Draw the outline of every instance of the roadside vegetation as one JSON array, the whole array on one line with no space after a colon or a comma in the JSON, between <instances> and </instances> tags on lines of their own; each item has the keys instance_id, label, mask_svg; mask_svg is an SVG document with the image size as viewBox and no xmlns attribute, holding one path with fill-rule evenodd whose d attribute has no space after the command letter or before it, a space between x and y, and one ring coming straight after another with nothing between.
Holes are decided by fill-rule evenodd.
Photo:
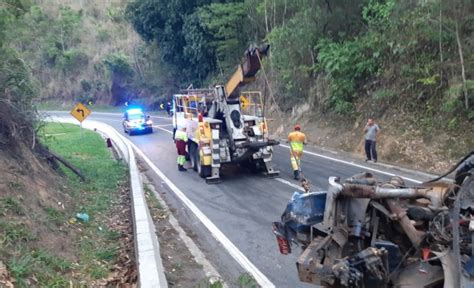
<instances>
[{"instance_id":1,"label":"roadside vegetation","mask_svg":"<svg viewBox=\"0 0 474 288\"><path fill-rule=\"evenodd\" d=\"M46 124L39 132L41 142L49 149L60 155L79 169L87 179L83 183L77 176L61 164L56 172L61 176L41 175L39 182L23 181L29 177L10 177L9 188L0 195L0 259L7 268L10 277L0 277L0 283L13 283L17 287L36 287L103 286L123 283L134 284L136 275L134 270L132 232L129 220L130 216L126 167L115 160L105 146L103 139L96 133L85 131L81 134L79 127L74 125ZM37 191L36 184L43 185L46 189ZM30 169L28 173L34 173L34 169ZM80 218L77 213L84 213Z\"/></svg>"},{"instance_id":2,"label":"roadside vegetation","mask_svg":"<svg viewBox=\"0 0 474 288\"><path fill-rule=\"evenodd\" d=\"M239 62L245 48L251 43L267 42L271 44L271 57L268 64L272 71L273 88L282 109L286 111L296 104L310 102L315 95L316 80L321 77L329 83L329 93L322 99L313 99L313 104L323 111L352 116L357 111L356 103L365 99L379 102L381 111L389 104L401 104L398 99L408 102L402 108L414 110L426 110L426 102L439 108L452 116L463 117L460 121L474 118L472 93L474 89L472 77L473 35L472 21L474 6L470 1L398 1L390 0L334 1L305 0L295 1L278 0L260 1L227 1L221 4L211 0L195 2L176 1L171 4L149 0L131 2L127 8L127 15L137 32L153 46L158 45L164 62L170 65L178 83L184 85L195 84L199 86L207 84L223 76L228 76Z\"/></svg>"},{"instance_id":3,"label":"roadside vegetation","mask_svg":"<svg viewBox=\"0 0 474 288\"><path fill-rule=\"evenodd\" d=\"M257 1L251 0L190 2L183 0L170 3L164 1L142 0L127 4L126 15L135 29L150 46L158 48L163 66L159 67L173 74L176 85L184 88L192 84L196 87L225 83L249 44L266 42L271 45L270 56L264 61L266 74L261 71L256 86L266 94L271 118L290 118L289 123L301 122L314 133L309 138L314 143L356 152L360 150L360 127L368 117L376 118L384 131L380 148L382 157L389 161L414 165L421 169L434 171L447 168L448 163L463 156L474 147L474 68L474 28L473 24L474 8L472 1L462 0L404 1L386 0L342 1L300 0L296 1L278 0ZM275 120L274 130L284 131L291 127ZM455 144L449 142L454 138L458 139Z\"/></svg>"},{"instance_id":4,"label":"roadside vegetation","mask_svg":"<svg viewBox=\"0 0 474 288\"><path fill-rule=\"evenodd\" d=\"M473 23L474 5L468 0L401 1L387 0L344 1L298 0L171 1L86 1L60 0L56 6L45 0L0 0L0 42L3 56L1 81L3 105L0 109L11 109L0 114L3 123L14 117L21 123L10 123L0 128L1 135L14 135L34 147L35 114L31 103L42 109L61 107L69 109L75 101L92 102L96 110L108 110L103 105L121 105L127 101L141 104L155 110L174 93L187 86L204 87L225 83L242 57L243 51L249 44L266 42L271 45L270 56L264 60L265 74L261 71L254 86L265 93L269 118L292 120L270 123L274 131L286 131L296 121L313 131L309 138L315 144L356 152L360 150L359 139L353 139L368 116L376 118L383 129L380 157L392 162L409 164L424 170L440 171L474 147L472 126L474 119ZM449 141L457 138L455 146Z\"/></svg>"}]
</instances>

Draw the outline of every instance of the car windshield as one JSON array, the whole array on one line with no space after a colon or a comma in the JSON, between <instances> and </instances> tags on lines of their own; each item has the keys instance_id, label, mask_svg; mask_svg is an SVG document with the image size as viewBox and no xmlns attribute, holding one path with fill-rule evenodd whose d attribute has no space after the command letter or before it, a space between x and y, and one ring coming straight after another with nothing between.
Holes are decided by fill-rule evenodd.
<instances>
[{"instance_id":1,"label":"car windshield","mask_svg":"<svg viewBox=\"0 0 474 288\"><path fill-rule=\"evenodd\" d=\"M144 114L142 113L139 113L135 114L129 114L128 116L129 120L139 120L144 118Z\"/></svg>"}]
</instances>

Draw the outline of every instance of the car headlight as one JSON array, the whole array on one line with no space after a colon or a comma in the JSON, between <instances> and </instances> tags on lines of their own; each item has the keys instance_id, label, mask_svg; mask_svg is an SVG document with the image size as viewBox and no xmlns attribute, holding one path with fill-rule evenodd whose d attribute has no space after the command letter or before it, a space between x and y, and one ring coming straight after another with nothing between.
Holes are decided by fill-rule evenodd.
<instances>
[{"instance_id":1,"label":"car headlight","mask_svg":"<svg viewBox=\"0 0 474 288\"><path fill-rule=\"evenodd\" d=\"M148 125L153 125L153 122L151 120L147 120L146 123Z\"/></svg>"}]
</instances>

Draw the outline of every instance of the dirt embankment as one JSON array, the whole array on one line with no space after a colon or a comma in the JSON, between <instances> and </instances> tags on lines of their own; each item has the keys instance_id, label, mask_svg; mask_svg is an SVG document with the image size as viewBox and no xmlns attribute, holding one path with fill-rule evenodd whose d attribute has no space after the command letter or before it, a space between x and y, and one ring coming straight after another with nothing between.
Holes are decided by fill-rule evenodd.
<instances>
[{"instance_id":1,"label":"dirt embankment","mask_svg":"<svg viewBox=\"0 0 474 288\"><path fill-rule=\"evenodd\" d=\"M51 172L50 168L39 160L32 152L21 144L14 149L0 149L0 197L3 203L0 215L2 222L16 222L25 227L43 246L42 248L51 249L56 251L67 259L74 260L74 257L70 253L63 233L54 233L47 227L37 223L42 217L47 218L45 209L49 208L57 210L68 210L72 205L68 196L60 191L60 177ZM16 206L16 211L10 211L9 207ZM10 205L5 205L6 199L9 199Z\"/></svg>"},{"instance_id":2,"label":"dirt embankment","mask_svg":"<svg viewBox=\"0 0 474 288\"><path fill-rule=\"evenodd\" d=\"M46 220L52 218L47 212L62 211L70 209L72 204L66 194L61 193L59 183L59 177L50 171L49 167L37 159L35 155L27 148L20 144L16 148L8 149L4 147L0 151L0 228L2 232L1 241L5 249L0 249L0 259L22 258L17 243L28 242L32 250L54 251L54 254L73 263L78 260L72 252L72 247L68 245L70 237L74 237L74 232L65 232L55 225L44 225ZM0 277L0 284L8 286L16 280L5 271ZM25 284L34 285L30 282Z\"/></svg>"}]
</instances>

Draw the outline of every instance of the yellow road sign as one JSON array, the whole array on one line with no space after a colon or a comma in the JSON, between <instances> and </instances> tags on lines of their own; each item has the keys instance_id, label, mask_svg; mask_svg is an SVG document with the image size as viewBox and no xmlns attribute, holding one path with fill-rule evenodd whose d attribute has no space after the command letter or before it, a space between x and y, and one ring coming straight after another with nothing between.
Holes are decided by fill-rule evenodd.
<instances>
[{"instance_id":1,"label":"yellow road sign","mask_svg":"<svg viewBox=\"0 0 474 288\"><path fill-rule=\"evenodd\" d=\"M78 120L78 121L83 122L91 113L91 111L85 106L81 103L79 103L75 105L75 107L71 110L70 114Z\"/></svg>"},{"instance_id":2,"label":"yellow road sign","mask_svg":"<svg viewBox=\"0 0 474 288\"><path fill-rule=\"evenodd\" d=\"M250 104L250 103L249 99L246 99L248 98L242 95L238 98L240 99L242 109L246 109Z\"/></svg>"}]
</instances>

